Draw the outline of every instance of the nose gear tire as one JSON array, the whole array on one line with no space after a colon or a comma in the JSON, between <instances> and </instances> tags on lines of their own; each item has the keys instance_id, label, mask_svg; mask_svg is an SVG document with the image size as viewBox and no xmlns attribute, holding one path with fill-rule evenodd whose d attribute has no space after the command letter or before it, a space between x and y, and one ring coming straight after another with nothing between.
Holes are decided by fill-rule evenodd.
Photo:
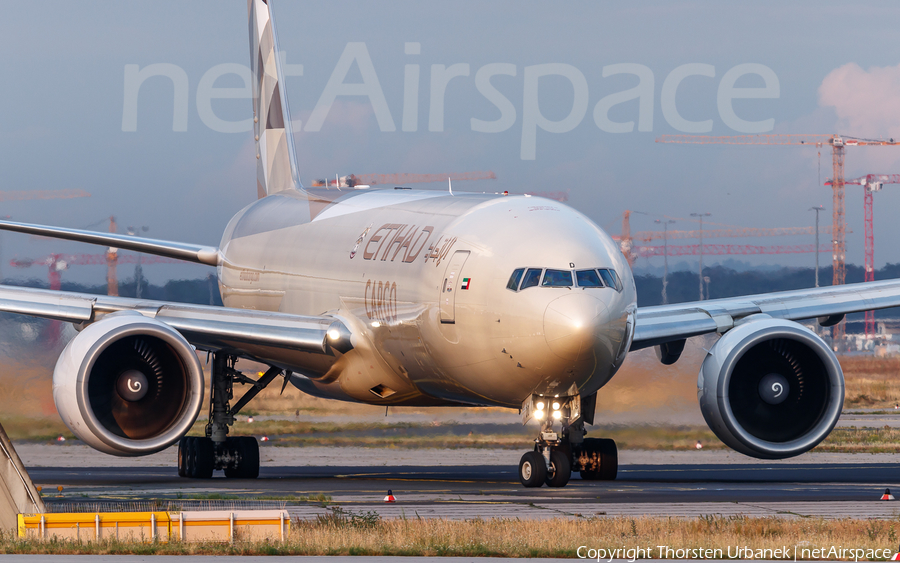
<instances>
[{"instance_id":1,"label":"nose gear tire","mask_svg":"<svg viewBox=\"0 0 900 563\"><path fill-rule=\"evenodd\" d=\"M571 466L567 452L553 448L550 455L550 462L546 477L546 484L550 487L565 487L571 476Z\"/></svg>"},{"instance_id":2,"label":"nose gear tire","mask_svg":"<svg viewBox=\"0 0 900 563\"><path fill-rule=\"evenodd\" d=\"M524 454L519 463L519 479L523 486L531 488L541 487L544 483L546 479L547 471L546 461L542 455L535 451L531 451Z\"/></svg>"}]
</instances>

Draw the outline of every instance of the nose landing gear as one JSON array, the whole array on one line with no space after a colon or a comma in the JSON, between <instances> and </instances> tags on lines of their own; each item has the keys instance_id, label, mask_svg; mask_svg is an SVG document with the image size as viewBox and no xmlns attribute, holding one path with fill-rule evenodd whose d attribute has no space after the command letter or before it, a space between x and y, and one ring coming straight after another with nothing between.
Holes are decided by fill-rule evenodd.
<instances>
[{"instance_id":1,"label":"nose landing gear","mask_svg":"<svg viewBox=\"0 0 900 563\"><path fill-rule=\"evenodd\" d=\"M539 487L546 483L549 487L563 487L567 485L573 471L579 471L582 480L615 480L617 473L617 447L612 439L585 438L585 417L582 411L582 400L579 395L552 398L534 395L523 406L523 424L534 417L541 422L541 429L533 450L524 454L519 463L519 478L524 487ZM560 423L560 433L554 432L554 423ZM592 407L589 422L593 419Z\"/></svg>"}]
</instances>

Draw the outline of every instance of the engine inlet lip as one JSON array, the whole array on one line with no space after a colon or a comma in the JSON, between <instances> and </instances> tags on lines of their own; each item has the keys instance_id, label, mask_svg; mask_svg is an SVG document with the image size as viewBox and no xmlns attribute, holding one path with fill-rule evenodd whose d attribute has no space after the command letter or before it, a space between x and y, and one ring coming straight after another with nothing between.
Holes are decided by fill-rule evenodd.
<instances>
[{"instance_id":1,"label":"engine inlet lip","mask_svg":"<svg viewBox=\"0 0 900 563\"><path fill-rule=\"evenodd\" d=\"M118 327L108 326L105 333L90 346L79 368L75 389L77 405L85 423L96 438L125 455L145 455L162 450L175 442L188 432L199 414L202 404L204 390L201 366L194 350L175 329L159 321L130 315L117 318L120 323ZM89 376L98 358L112 343L130 336L151 336L159 339L170 345L183 363L187 376L187 397L178 416L181 420L155 438L137 440L120 437L107 430L90 409L88 397ZM98 322L95 326L101 328L102 322Z\"/></svg>"},{"instance_id":2,"label":"engine inlet lip","mask_svg":"<svg viewBox=\"0 0 900 563\"><path fill-rule=\"evenodd\" d=\"M787 458L804 453L826 438L833 429L840 415L844 398L844 389L839 362L833 352L817 336L801 325L795 327L779 324L772 326L762 327L742 339L730 352L722 364L722 368L727 375L719 380L716 391L716 400L719 408L725 415L723 419L724 424L738 440L760 451L769 451L769 458ZM828 379L831 389L826 407L819 420L833 420L827 427L814 427L814 431L806 436L786 442L773 442L760 439L748 433L737 421L727 398L731 378L737 363L745 352L756 345L775 338L782 338L796 341L808 345L822 361L828 374ZM835 381L834 374L838 374L842 381ZM771 321L756 321L760 323L767 323Z\"/></svg>"}]
</instances>

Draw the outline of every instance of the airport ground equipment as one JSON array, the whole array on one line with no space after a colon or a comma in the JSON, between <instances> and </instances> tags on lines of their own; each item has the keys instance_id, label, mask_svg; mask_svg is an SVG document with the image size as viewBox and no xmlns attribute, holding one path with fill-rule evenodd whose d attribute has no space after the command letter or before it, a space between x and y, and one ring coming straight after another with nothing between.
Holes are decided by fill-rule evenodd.
<instances>
[{"instance_id":1,"label":"airport ground equipment","mask_svg":"<svg viewBox=\"0 0 900 563\"><path fill-rule=\"evenodd\" d=\"M184 542L214 541L225 542L252 541L273 541L284 542L290 530L290 518L286 510L225 510L216 511L77 513L18 514L17 529L18 537L25 539L83 541L102 541L112 539L124 541L163 542L179 541Z\"/></svg>"},{"instance_id":2,"label":"airport ground equipment","mask_svg":"<svg viewBox=\"0 0 900 563\"><path fill-rule=\"evenodd\" d=\"M16 452L12 443L0 424L0 530L12 531L16 528L17 515L21 513L41 513L45 511L44 503Z\"/></svg>"},{"instance_id":3,"label":"airport ground equipment","mask_svg":"<svg viewBox=\"0 0 900 563\"><path fill-rule=\"evenodd\" d=\"M833 200L833 218L832 233L834 241L833 256L833 278L832 285L844 285L846 277L845 257L846 253L846 228L844 190L844 157L845 147L866 146L896 146L900 144L892 138L888 140L875 140L844 136L837 134L758 134L754 135L720 136L686 135L663 135L655 140L660 143L756 145L784 145L813 146L820 150L824 146L832 146L833 174L832 178ZM837 323L833 329L833 341L837 343L843 341L844 323Z\"/></svg>"}]
</instances>

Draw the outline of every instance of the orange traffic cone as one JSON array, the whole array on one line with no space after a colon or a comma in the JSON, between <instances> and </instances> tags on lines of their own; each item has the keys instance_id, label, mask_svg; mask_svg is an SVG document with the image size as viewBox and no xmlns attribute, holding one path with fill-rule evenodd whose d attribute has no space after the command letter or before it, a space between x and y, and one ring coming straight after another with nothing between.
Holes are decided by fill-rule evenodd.
<instances>
[{"instance_id":1,"label":"orange traffic cone","mask_svg":"<svg viewBox=\"0 0 900 563\"><path fill-rule=\"evenodd\" d=\"M392 503L396 502L396 498L394 496L392 492L392 490L388 490L388 494L384 498L384 502L387 503Z\"/></svg>"},{"instance_id":2,"label":"orange traffic cone","mask_svg":"<svg viewBox=\"0 0 900 563\"><path fill-rule=\"evenodd\" d=\"M895 500L894 497L891 493L889 488L886 488L885 491L880 500Z\"/></svg>"}]
</instances>

